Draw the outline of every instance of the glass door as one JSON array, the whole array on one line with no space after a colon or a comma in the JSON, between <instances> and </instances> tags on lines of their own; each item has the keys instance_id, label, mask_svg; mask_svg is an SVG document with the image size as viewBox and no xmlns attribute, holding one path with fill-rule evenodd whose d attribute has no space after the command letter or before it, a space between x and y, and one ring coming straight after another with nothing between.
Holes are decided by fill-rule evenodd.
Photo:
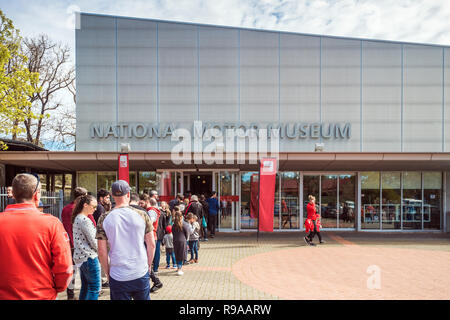
<instances>
[{"instance_id":1,"label":"glass door","mask_svg":"<svg viewBox=\"0 0 450 320\"><path fill-rule=\"evenodd\" d=\"M241 172L241 190L240 197L241 195L240 208L240 230L251 229L257 229L257 225L258 221L257 217L258 213L258 203L259 175L257 171Z\"/></svg>"},{"instance_id":2,"label":"glass door","mask_svg":"<svg viewBox=\"0 0 450 320\"><path fill-rule=\"evenodd\" d=\"M221 211L220 209L219 224L219 230L236 230L238 225L236 217L238 202L239 204L238 187L238 172L223 171L219 171L215 177L217 177L218 185L218 195Z\"/></svg>"},{"instance_id":3,"label":"glass door","mask_svg":"<svg viewBox=\"0 0 450 320\"><path fill-rule=\"evenodd\" d=\"M316 211L321 214L321 223L323 228L338 229L355 228L355 215L356 179L354 174L306 174L303 175L303 216L302 227L307 217L306 207L309 201L307 196L312 195L316 198Z\"/></svg>"}]
</instances>

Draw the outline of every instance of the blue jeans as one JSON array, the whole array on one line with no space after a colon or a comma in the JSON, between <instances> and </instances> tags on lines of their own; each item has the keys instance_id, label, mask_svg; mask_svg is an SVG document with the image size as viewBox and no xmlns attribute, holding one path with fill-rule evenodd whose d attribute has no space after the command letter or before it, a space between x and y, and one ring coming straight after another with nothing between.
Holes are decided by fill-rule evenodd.
<instances>
[{"instance_id":1,"label":"blue jeans","mask_svg":"<svg viewBox=\"0 0 450 320\"><path fill-rule=\"evenodd\" d=\"M166 260L167 266L170 266L170 262L172 257L173 265L175 268L176 264L175 254L172 250L172 253L167 252L167 247L166 250Z\"/></svg>"},{"instance_id":2,"label":"blue jeans","mask_svg":"<svg viewBox=\"0 0 450 320\"><path fill-rule=\"evenodd\" d=\"M158 272L159 265L160 261L160 248L161 240L157 240L156 242L156 246L155 251L153 262L153 270L154 272Z\"/></svg>"},{"instance_id":3,"label":"blue jeans","mask_svg":"<svg viewBox=\"0 0 450 320\"><path fill-rule=\"evenodd\" d=\"M179 269L181 269L183 265L183 261L176 261L177 267Z\"/></svg>"},{"instance_id":4,"label":"blue jeans","mask_svg":"<svg viewBox=\"0 0 450 320\"><path fill-rule=\"evenodd\" d=\"M82 264L80 268L81 284L81 288L79 296L79 300L98 300L100 289L101 278L100 271L100 264L98 258L93 259L88 257L88 260Z\"/></svg>"},{"instance_id":5,"label":"blue jeans","mask_svg":"<svg viewBox=\"0 0 450 320\"><path fill-rule=\"evenodd\" d=\"M194 259L198 260L198 240L192 240L194 241L189 241L189 246L191 250L191 260Z\"/></svg>"},{"instance_id":6,"label":"blue jeans","mask_svg":"<svg viewBox=\"0 0 450 320\"><path fill-rule=\"evenodd\" d=\"M138 300L150 300L150 276L148 272L142 277L134 280L126 281L118 281L114 279L110 276L109 280L110 288L110 300L132 300L130 299Z\"/></svg>"}]
</instances>

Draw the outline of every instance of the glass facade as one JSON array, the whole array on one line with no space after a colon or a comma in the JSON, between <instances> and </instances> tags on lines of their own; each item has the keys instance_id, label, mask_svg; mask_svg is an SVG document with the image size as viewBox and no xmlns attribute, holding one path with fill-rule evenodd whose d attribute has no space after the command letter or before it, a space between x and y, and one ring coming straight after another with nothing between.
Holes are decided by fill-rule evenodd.
<instances>
[{"instance_id":1,"label":"glass facade","mask_svg":"<svg viewBox=\"0 0 450 320\"><path fill-rule=\"evenodd\" d=\"M361 198L363 215L361 223L361 229L397 230L424 230L426 229L437 230L441 229L442 183L442 172L361 172ZM381 208L381 212L382 220L378 219L380 213L379 208Z\"/></svg>"},{"instance_id":2,"label":"glass facade","mask_svg":"<svg viewBox=\"0 0 450 320\"><path fill-rule=\"evenodd\" d=\"M276 177L274 213L274 230L303 230L306 217L306 208L309 194L316 197L317 210L321 213L323 229L356 229L360 213L360 230L441 230L442 220L443 177L441 172L399 172L360 172L361 199L357 199L356 192L358 185L355 173L334 173L324 174L293 171L291 172L279 172ZM258 171L217 171L211 173L213 190L217 191L220 201L221 209L218 225L221 230L256 230L258 221ZM181 188L186 180L186 172L183 181L183 172L165 172L144 171L140 172L130 172L130 184L133 192L146 192L157 189L161 200L167 201L175 197L175 192L181 192ZM85 187L94 195L99 188L109 189L116 178L116 172L78 172L76 185ZM362 210L358 213L358 201ZM70 183L70 179L66 179L66 185Z\"/></svg>"}]
</instances>

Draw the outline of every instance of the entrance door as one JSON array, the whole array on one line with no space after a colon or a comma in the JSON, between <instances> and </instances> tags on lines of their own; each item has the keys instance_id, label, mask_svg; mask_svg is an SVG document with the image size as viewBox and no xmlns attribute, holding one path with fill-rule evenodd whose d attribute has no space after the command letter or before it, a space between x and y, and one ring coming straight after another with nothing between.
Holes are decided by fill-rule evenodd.
<instances>
[{"instance_id":1,"label":"entrance door","mask_svg":"<svg viewBox=\"0 0 450 320\"><path fill-rule=\"evenodd\" d=\"M218 221L218 226L220 231L227 230L238 230L238 217L236 217L238 210L239 198L238 194L239 180L239 176L238 172L221 171L219 172L214 172L214 187L218 194L218 199L221 207L220 214Z\"/></svg>"},{"instance_id":2,"label":"entrance door","mask_svg":"<svg viewBox=\"0 0 450 320\"><path fill-rule=\"evenodd\" d=\"M193 173L190 177L190 186L189 190L190 190L192 194L199 196L203 193L207 198L209 196L212 190L212 175L211 173L207 174L202 173L202 174Z\"/></svg>"},{"instance_id":3,"label":"entrance door","mask_svg":"<svg viewBox=\"0 0 450 320\"><path fill-rule=\"evenodd\" d=\"M321 215L321 222L323 228L337 229L355 228L355 196L356 180L354 174L334 174L330 174L316 175L304 174L303 179L303 217L302 226L307 216L306 207L308 203L308 196L311 195L315 196L318 211Z\"/></svg>"}]
</instances>

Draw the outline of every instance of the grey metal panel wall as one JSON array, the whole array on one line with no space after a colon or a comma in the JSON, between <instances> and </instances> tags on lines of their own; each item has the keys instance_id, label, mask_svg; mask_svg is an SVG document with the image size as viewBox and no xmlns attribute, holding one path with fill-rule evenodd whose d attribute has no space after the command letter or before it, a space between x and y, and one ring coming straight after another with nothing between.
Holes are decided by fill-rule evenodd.
<instances>
[{"instance_id":1,"label":"grey metal panel wall","mask_svg":"<svg viewBox=\"0 0 450 320\"><path fill-rule=\"evenodd\" d=\"M240 94L240 118L242 122L253 123L253 122L278 123L279 119L279 72L278 63L279 59L278 44L279 38L278 34L274 33L241 30L240 35Z\"/></svg>"},{"instance_id":2,"label":"grey metal panel wall","mask_svg":"<svg viewBox=\"0 0 450 320\"><path fill-rule=\"evenodd\" d=\"M80 20L80 29L76 29L76 55L77 111L76 117L77 127L77 133L76 138L77 150L91 151L96 150L100 151L115 150L116 143L113 139L103 140L95 143L91 141L89 133L90 122L99 120L112 122L116 121L115 107L116 103L115 62L115 18L90 16L81 15Z\"/></svg>"},{"instance_id":3,"label":"grey metal panel wall","mask_svg":"<svg viewBox=\"0 0 450 320\"><path fill-rule=\"evenodd\" d=\"M445 121L444 125L445 133L445 152L450 152L450 51L447 47L444 51L444 68L443 72L444 82L444 88L443 92L444 96L444 117ZM450 186L450 184L447 185ZM450 201L449 204L450 206Z\"/></svg>"},{"instance_id":4,"label":"grey metal panel wall","mask_svg":"<svg viewBox=\"0 0 450 320\"><path fill-rule=\"evenodd\" d=\"M199 27L199 100L200 120L213 122L222 121L224 122L229 121L234 122L239 120L239 31L231 29L206 27Z\"/></svg>"},{"instance_id":5,"label":"grey metal panel wall","mask_svg":"<svg viewBox=\"0 0 450 320\"><path fill-rule=\"evenodd\" d=\"M158 118L157 101L157 26L155 22L141 20L117 19L117 60L118 68L117 72L118 88L118 122L128 123L131 122L152 122L156 123ZM158 147L156 138L146 138L133 141L132 146L132 151L156 151ZM129 138L118 139L123 142L129 142Z\"/></svg>"},{"instance_id":6,"label":"grey metal panel wall","mask_svg":"<svg viewBox=\"0 0 450 320\"><path fill-rule=\"evenodd\" d=\"M360 109L361 105L360 96L360 76L361 58L360 41L329 38L324 37L322 40L322 69L321 73L322 97L321 118L322 122L338 122L343 123L347 122L351 123L351 139L347 140L328 140L324 141L326 151L360 151Z\"/></svg>"},{"instance_id":7,"label":"grey metal panel wall","mask_svg":"<svg viewBox=\"0 0 450 320\"><path fill-rule=\"evenodd\" d=\"M190 129L194 120L225 122L266 123L333 122L352 123L351 140L324 139L325 151L426 151L437 152L450 150L450 52L442 47L313 36L176 23L87 15L81 14L81 28L76 30L77 108L77 150L117 150L120 143L113 138L90 140L89 126L93 122L173 122ZM165 139L132 139L132 150L171 150L170 136ZM281 139L280 151L312 151L318 139Z\"/></svg>"},{"instance_id":8,"label":"grey metal panel wall","mask_svg":"<svg viewBox=\"0 0 450 320\"><path fill-rule=\"evenodd\" d=\"M403 70L404 84L403 141L403 151L422 152L433 151L437 152L442 151L442 48L414 45L404 45L404 66Z\"/></svg>"},{"instance_id":9,"label":"grey metal panel wall","mask_svg":"<svg viewBox=\"0 0 450 320\"><path fill-rule=\"evenodd\" d=\"M193 121L198 120L198 46L197 39L198 35L196 26L188 25L165 23L158 23L158 48L159 64L158 69L159 97L159 121L164 122L178 122L180 127L185 127L190 129L193 125ZM160 139L159 151L167 150L170 151L172 144L169 136L164 139Z\"/></svg>"},{"instance_id":10,"label":"grey metal panel wall","mask_svg":"<svg viewBox=\"0 0 450 320\"><path fill-rule=\"evenodd\" d=\"M373 42L363 41L362 46L362 106L363 152L401 152L401 147L402 87L402 52L401 45L397 44L377 42Z\"/></svg>"},{"instance_id":11,"label":"grey metal panel wall","mask_svg":"<svg viewBox=\"0 0 450 320\"><path fill-rule=\"evenodd\" d=\"M320 38L305 36L286 34L281 34L280 39L280 122L289 123L297 122L316 123L320 122ZM283 140L283 151L314 151L314 141L309 141L305 139L296 138Z\"/></svg>"}]
</instances>

